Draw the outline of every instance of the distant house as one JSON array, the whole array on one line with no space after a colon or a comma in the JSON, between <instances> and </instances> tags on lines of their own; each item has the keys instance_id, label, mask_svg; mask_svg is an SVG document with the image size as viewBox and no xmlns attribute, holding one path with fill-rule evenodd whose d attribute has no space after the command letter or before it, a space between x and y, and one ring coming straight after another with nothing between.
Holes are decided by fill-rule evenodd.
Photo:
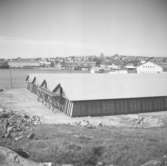
<instances>
[{"instance_id":1,"label":"distant house","mask_svg":"<svg viewBox=\"0 0 167 166\"><path fill-rule=\"evenodd\" d=\"M114 71L110 71L109 74L128 74L128 71L126 70L112 70Z\"/></svg>"},{"instance_id":2,"label":"distant house","mask_svg":"<svg viewBox=\"0 0 167 166\"><path fill-rule=\"evenodd\" d=\"M151 62L146 62L140 65L135 69L137 69L137 73L159 73L163 72L163 68L159 65L155 63Z\"/></svg>"},{"instance_id":3,"label":"distant house","mask_svg":"<svg viewBox=\"0 0 167 166\"><path fill-rule=\"evenodd\" d=\"M0 60L0 68L9 68L8 62L4 60Z\"/></svg>"},{"instance_id":4,"label":"distant house","mask_svg":"<svg viewBox=\"0 0 167 166\"><path fill-rule=\"evenodd\" d=\"M136 66L134 64L130 63L131 64L128 64L124 67L127 71L129 73L136 73Z\"/></svg>"},{"instance_id":5,"label":"distant house","mask_svg":"<svg viewBox=\"0 0 167 166\"><path fill-rule=\"evenodd\" d=\"M62 66L61 63L56 63L58 64L55 64L54 68L58 70L62 70Z\"/></svg>"},{"instance_id":6,"label":"distant house","mask_svg":"<svg viewBox=\"0 0 167 166\"><path fill-rule=\"evenodd\" d=\"M80 69L82 71L89 71L91 69L87 66L81 66Z\"/></svg>"},{"instance_id":7,"label":"distant house","mask_svg":"<svg viewBox=\"0 0 167 166\"><path fill-rule=\"evenodd\" d=\"M120 66L113 63L112 65L108 65L108 67L112 70L118 70L122 68Z\"/></svg>"},{"instance_id":8,"label":"distant house","mask_svg":"<svg viewBox=\"0 0 167 166\"><path fill-rule=\"evenodd\" d=\"M36 67L40 67L40 63L39 62L35 60L24 59L20 59L18 60L13 60L8 62L10 68L27 68Z\"/></svg>"},{"instance_id":9,"label":"distant house","mask_svg":"<svg viewBox=\"0 0 167 166\"><path fill-rule=\"evenodd\" d=\"M109 72L111 70L109 66L105 64L101 64L99 68L99 71L97 72L101 72L104 73Z\"/></svg>"},{"instance_id":10,"label":"distant house","mask_svg":"<svg viewBox=\"0 0 167 166\"><path fill-rule=\"evenodd\" d=\"M67 63L65 63L64 66L65 70L74 71L75 70L79 70L80 67L79 66L77 63L73 63L69 62Z\"/></svg>"},{"instance_id":11,"label":"distant house","mask_svg":"<svg viewBox=\"0 0 167 166\"><path fill-rule=\"evenodd\" d=\"M82 62L81 60L80 65L83 66L91 68L96 66L96 62L92 61L84 61Z\"/></svg>"},{"instance_id":12,"label":"distant house","mask_svg":"<svg viewBox=\"0 0 167 166\"><path fill-rule=\"evenodd\" d=\"M45 67L50 67L51 66L51 62L45 61L40 61L39 64L40 62L40 66Z\"/></svg>"},{"instance_id":13,"label":"distant house","mask_svg":"<svg viewBox=\"0 0 167 166\"><path fill-rule=\"evenodd\" d=\"M99 72L101 68L96 66L94 68L93 66L90 70L90 73L95 74L93 73L98 73Z\"/></svg>"}]
</instances>

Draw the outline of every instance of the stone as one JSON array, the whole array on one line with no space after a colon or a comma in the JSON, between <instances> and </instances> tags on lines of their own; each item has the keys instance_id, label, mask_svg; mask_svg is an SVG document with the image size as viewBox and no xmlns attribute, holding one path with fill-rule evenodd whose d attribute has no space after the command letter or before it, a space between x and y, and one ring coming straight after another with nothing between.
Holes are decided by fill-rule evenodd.
<instances>
[{"instance_id":1,"label":"stone","mask_svg":"<svg viewBox=\"0 0 167 166\"><path fill-rule=\"evenodd\" d=\"M98 162L97 162L96 166L105 166L105 163L100 161Z\"/></svg>"},{"instance_id":2,"label":"stone","mask_svg":"<svg viewBox=\"0 0 167 166\"><path fill-rule=\"evenodd\" d=\"M4 112L0 112L0 119L2 131L3 134L2 137L9 138L14 138L16 141L22 139L20 138L26 137L30 139L33 139L35 135L34 133L29 133L30 129L31 129L36 125L40 124L40 118L37 116L30 117L24 114L15 113L11 111L2 111Z\"/></svg>"},{"instance_id":3,"label":"stone","mask_svg":"<svg viewBox=\"0 0 167 166\"><path fill-rule=\"evenodd\" d=\"M0 166L52 166L52 163L51 162L47 162L39 163L25 158L21 156L15 152L10 149L9 149L5 147L0 146Z\"/></svg>"},{"instance_id":4,"label":"stone","mask_svg":"<svg viewBox=\"0 0 167 166\"><path fill-rule=\"evenodd\" d=\"M30 133L27 137L27 138L32 139L35 137L35 133Z\"/></svg>"},{"instance_id":5,"label":"stone","mask_svg":"<svg viewBox=\"0 0 167 166\"><path fill-rule=\"evenodd\" d=\"M23 138L23 135L13 138L16 140L14 141L17 141Z\"/></svg>"},{"instance_id":6,"label":"stone","mask_svg":"<svg viewBox=\"0 0 167 166\"><path fill-rule=\"evenodd\" d=\"M155 160L151 160L141 165L142 166L164 166L166 165L161 165L161 161Z\"/></svg>"},{"instance_id":7,"label":"stone","mask_svg":"<svg viewBox=\"0 0 167 166\"><path fill-rule=\"evenodd\" d=\"M4 90L5 89L0 89L0 92L3 92Z\"/></svg>"}]
</instances>

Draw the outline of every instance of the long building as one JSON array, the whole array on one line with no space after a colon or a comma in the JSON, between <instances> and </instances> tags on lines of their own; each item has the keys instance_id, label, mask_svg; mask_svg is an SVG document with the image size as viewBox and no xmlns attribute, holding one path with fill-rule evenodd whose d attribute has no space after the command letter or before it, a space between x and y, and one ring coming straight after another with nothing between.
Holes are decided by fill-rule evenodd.
<instances>
[{"instance_id":1,"label":"long building","mask_svg":"<svg viewBox=\"0 0 167 166\"><path fill-rule=\"evenodd\" d=\"M167 74L162 73L162 74L121 74L117 75L103 74L31 74L27 80L28 89L37 94L39 98L44 102L48 103L52 108L56 108L63 112L72 117L89 116L100 116L122 114L140 113L145 112L163 111L167 110Z\"/></svg>"},{"instance_id":2,"label":"long building","mask_svg":"<svg viewBox=\"0 0 167 166\"><path fill-rule=\"evenodd\" d=\"M32 60L26 59L20 59L18 60L13 60L8 62L10 68L27 68L36 67L40 67L40 63L38 61L34 60L30 59Z\"/></svg>"}]
</instances>

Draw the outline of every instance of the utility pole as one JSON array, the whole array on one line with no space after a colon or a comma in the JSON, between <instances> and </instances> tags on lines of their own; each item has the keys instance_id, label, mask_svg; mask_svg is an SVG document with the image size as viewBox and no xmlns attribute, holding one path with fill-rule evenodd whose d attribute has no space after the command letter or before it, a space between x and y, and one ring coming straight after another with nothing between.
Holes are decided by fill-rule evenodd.
<instances>
[{"instance_id":1,"label":"utility pole","mask_svg":"<svg viewBox=\"0 0 167 166\"><path fill-rule=\"evenodd\" d=\"M14 87L13 86L12 83L12 70L13 69L9 68L10 81L10 88Z\"/></svg>"}]
</instances>

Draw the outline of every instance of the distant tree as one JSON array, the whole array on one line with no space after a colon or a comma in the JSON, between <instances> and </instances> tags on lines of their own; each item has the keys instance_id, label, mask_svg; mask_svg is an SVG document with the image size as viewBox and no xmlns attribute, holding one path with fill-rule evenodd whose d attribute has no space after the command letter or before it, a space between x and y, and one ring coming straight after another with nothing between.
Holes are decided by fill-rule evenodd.
<instances>
[{"instance_id":1,"label":"distant tree","mask_svg":"<svg viewBox=\"0 0 167 166\"><path fill-rule=\"evenodd\" d=\"M113 59L118 59L120 57L119 54L114 54L113 57Z\"/></svg>"},{"instance_id":2,"label":"distant tree","mask_svg":"<svg viewBox=\"0 0 167 166\"><path fill-rule=\"evenodd\" d=\"M167 62L167 58L165 56L162 61L163 62Z\"/></svg>"},{"instance_id":3,"label":"distant tree","mask_svg":"<svg viewBox=\"0 0 167 166\"><path fill-rule=\"evenodd\" d=\"M21 57L17 57L16 60L21 60L22 58Z\"/></svg>"},{"instance_id":4,"label":"distant tree","mask_svg":"<svg viewBox=\"0 0 167 166\"><path fill-rule=\"evenodd\" d=\"M54 65L56 64L52 61L50 65L52 67L56 66Z\"/></svg>"},{"instance_id":5,"label":"distant tree","mask_svg":"<svg viewBox=\"0 0 167 166\"><path fill-rule=\"evenodd\" d=\"M104 53L100 53L100 59L99 57L100 62L98 63L103 64L105 63L105 58Z\"/></svg>"}]
</instances>

